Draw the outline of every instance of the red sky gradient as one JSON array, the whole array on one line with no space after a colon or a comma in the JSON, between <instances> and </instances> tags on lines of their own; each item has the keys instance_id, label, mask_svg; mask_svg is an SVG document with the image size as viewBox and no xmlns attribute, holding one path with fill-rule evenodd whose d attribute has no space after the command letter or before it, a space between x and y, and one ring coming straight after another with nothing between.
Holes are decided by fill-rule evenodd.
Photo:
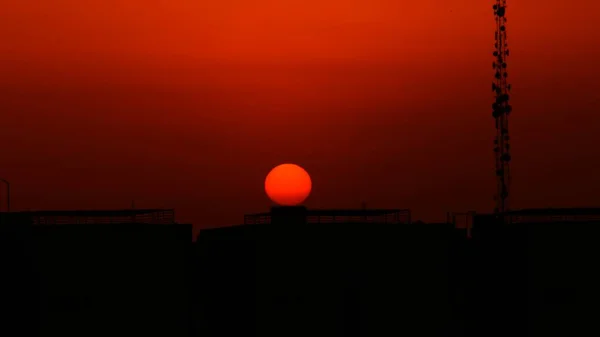
<instances>
[{"instance_id":1,"label":"red sky gradient","mask_svg":"<svg viewBox=\"0 0 600 337\"><path fill-rule=\"evenodd\" d=\"M264 177L275 164L292 161L306 168L313 178L313 193L306 203L310 207L359 207L364 200L369 207L412 208L415 217L428 221L444 219L446 211L492 211L494 190L492 97L493 1L383 0L218 0L64 0L42 1L4 0L0 3L0 176L12 182L13 209L125 208L135 199L137 207L175 207L181 221L193 222L198 228L242 222L244 213L265 211L270 205L263 188ZM600 2L590 0L508 1L509 78L513 86L513 207L600 206L598 167L600 131L600 30L597 25Z\"/></svg>"}]
</instances>

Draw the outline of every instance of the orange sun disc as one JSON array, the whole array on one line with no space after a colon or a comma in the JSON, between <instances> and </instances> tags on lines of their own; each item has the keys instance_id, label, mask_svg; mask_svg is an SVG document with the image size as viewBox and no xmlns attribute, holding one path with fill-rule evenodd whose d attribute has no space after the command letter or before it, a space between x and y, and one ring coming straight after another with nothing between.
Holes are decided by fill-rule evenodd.
<instances>
[{"instance_id":1,"label":"orange sun disc","mask_svg":"<svg viewBox=\"0 0 600 337\"><path fill-rule=\"evenodd\" d=\"M269 198L274 202L282 206L293 206L301 204L310 194L312 187L311 179L308 173L300 166L293 164L281 164L271 170L265 180L265 191Z\"/></svg>"}]
</instances>

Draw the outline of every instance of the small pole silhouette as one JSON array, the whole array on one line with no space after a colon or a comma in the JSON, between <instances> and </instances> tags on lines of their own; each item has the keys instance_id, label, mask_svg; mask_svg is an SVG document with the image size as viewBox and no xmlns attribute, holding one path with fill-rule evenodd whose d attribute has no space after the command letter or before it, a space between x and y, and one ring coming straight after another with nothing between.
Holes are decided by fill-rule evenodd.
<instances>
[{"instance_id":1,"label":"small pole silhouette","mask_svg":"<svg viewBox=\"0 0 600 337\"><path fill-rule=\"evenodd\" d=\"M367 205L365 201L364 200L361 204L363 212L362 220L363 222L367 222L367 218L366 213Z\"/></svg>"},{"instance_id":2,"label":"small pole silhouette","mask_svg":"<svg viewBox=\"0 0 600 337\"><path fill-rule=\"evenodd\" d=\"M133 199L131 202L132 215L131 218L132 223L136 223L135 207L135 203Z\"/></svg>"},{"instance_id":3,"label":"small pole silhouette","mask_svg":"<svg viewBox=\"0 0 600 337\"><path fill-rule=\"evenodd\" d=\"M6 189L7 203L6 201L7 207L7 212L10 212L10 206L11 208L10 201L10 184L7 180L0 178L0 181L4 183L6 185Z\"/></svg>"}]
</instances>

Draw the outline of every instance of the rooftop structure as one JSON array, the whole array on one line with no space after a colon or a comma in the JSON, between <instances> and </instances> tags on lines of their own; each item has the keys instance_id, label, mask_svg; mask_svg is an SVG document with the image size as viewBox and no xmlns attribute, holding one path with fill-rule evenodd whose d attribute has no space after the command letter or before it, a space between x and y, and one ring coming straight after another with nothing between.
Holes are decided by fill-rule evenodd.
<instances>
[{"instance_id":1,"label":"rooftop structure","mask_svg":"<svg viewBox=\"0 0 600 337\"><path fill-rule=\"evenodd\" d=\"M505 213L504 220L507 223L515 224L522 223L554 223L559 222L563 223L574 222L596 222L600 221L600 208L545 208L543 209L526 209L510 211Z\"/></svg>"},{"instance_id":2,"label":"rooftop structure","mask_svg":"<svg viewBox=\"0 0 600 337\"><path fill-rule=\"evenodd\" d=\"M310 224L331 223L375 223L398 224L407 224L411 223L411 217L410 210L406 209L332 209L312 210L308 209L306 212L306 222ZM272 223L272 212L261 213L245 215L244 224L268 224Z\"/></svg>"},{"instance_id":3,"label":"rooftop structure","mask_svg":"<svg viewBox=\"0 0 600 337\"><path fill-rule=\"evenodd\" d=\"M0 222L9 222L28 223L34 225L78 224L107 224L130 223L163 224L171 224L175 223L175 213L173 209L124 209L120 210L57 210L35 211L28 211L4 213L0 213Z\"/></svg>"}]
</instances>

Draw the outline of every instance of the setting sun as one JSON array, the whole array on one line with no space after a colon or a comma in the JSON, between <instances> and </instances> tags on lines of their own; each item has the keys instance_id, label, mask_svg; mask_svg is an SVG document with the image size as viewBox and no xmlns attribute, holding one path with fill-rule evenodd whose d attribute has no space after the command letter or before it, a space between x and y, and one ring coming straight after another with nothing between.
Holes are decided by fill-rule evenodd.
<instances>
[{"instance_id":1,"label":"setting sun","mask_svg":"<svg viewBox=\"0 0 600 337\"><path fill-rule=\"evenodd\" d=\"M265 180L265 190L270 199L277 204L284 206L292 206L301 204L309 195L312 187L312 183L309 174L300 166L293 164L281 164L270 171Z\"/></svg>"}]
</instances>

